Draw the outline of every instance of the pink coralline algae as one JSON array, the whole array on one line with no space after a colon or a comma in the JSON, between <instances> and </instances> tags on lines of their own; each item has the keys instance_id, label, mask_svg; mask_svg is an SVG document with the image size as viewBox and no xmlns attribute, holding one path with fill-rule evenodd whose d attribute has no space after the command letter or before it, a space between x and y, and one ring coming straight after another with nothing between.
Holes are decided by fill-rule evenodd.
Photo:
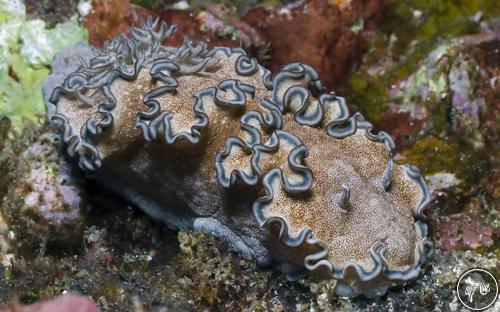
<instances>
[{"instance_id":1,"label":"pink coralline algae","mask_svg":"<svg viewBox=\"0 0 500 312\"><path fill-rule=\"evenodd\" d=\"M41 135L28 142L27 146L21 149L20 153L15 165L15 175L5 199L0 207L2 213L15 235L29 235L25 238L33 237L37 240L71 242L78 243L83 230L83 221L86 210L82 184L76 176L70 163L61 156L60 137L55 133L45 129ZM17 244L23 244L23 237L18 237Z\"/></svg>"}]
</instances>

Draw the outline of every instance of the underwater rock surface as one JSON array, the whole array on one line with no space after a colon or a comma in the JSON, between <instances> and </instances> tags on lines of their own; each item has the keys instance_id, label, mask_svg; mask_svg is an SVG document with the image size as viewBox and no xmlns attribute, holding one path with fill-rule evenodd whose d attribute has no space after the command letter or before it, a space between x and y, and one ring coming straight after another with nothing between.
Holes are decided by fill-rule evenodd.
<instances>
[{"instance_id":1,"label":"underwater rock surface","mask_svg":"<svg viewBox=\"0 0 500 312\"><path fill-rule=\"evenodd\" d=\"M30 134L32 138L19 146L11 147L16 151L8 151L6 147L2 152L18 154L12 164L2 164L9 168L4 174L8 175L10 182L7 191L0 204L0 212L8 226L10 239L17 249L28 250L34 252L42 245L38 253L43 254L46 243L56 242L67 246L79 246L81 242L87 205L85 189L81 178L67 158L63 157L63 152L61 147L60 136L47 126L40 126Z\"/></svg>"},{"instance_id":2,"label":"underwater rock surface","mask_svg":"<svg viewBox=\"0 0 500 312\"><path fill-rule=\"evenodd\" d=\"M386 132L372 133L372 126L358 113L350 115L343 99L325 91L316 72L308 65L297 63L288 64L274 77L241 49L219 48L208 50L204 42L196 46L186 40L181 46L162 46L161 42L176 29L150 19L139 28L131 28L131 37L118 36L100 51L81 44L60 52L54 60L53 75L45 83L44 90L50 120L61 127L68 154L77 158L81 168L100 184L120 194L155 218L176 229L207 231L226 238L235 250L254 257L263 265L278 259L282 271L292 280L305 273L338 279L336 293L343 296L371 295L396 281L414 280L432 249L428 239L424 211L431 197L417 167L393 163L391 153L394 143ZM69 58L80 54L79 67L62 81L65 71L59 64L76 64Z\"/></svg>"}]
</instances>

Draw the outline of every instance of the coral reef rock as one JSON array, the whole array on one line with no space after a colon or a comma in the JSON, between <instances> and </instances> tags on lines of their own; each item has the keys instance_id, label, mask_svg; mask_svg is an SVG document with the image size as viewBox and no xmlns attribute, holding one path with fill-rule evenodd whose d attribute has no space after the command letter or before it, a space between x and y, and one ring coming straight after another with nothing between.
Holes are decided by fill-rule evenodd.
<instances>
[{"instance_id":1,"label":"coral reef rock","mask_svg":"<svg viewBox=\"0 0 500 312\"><path fill-rule=\"evenodd\" d=\"M78 160L80 167L101 185L117 192L171 228L205 231L227 238L233 248L246 255L254 256L261 265L268 265L274 260L287 277L294 279L309 273L314 276L337 279L336 291L340 296L376 295L395 282L415 279L419 275L421 265L432 252L432 243L428 240L424 211L430 199L430 194L418 169L413 166L396 164L390 156L394 143L387 133L373 133L371 124L358 113L350 115L344 99L326 91L314 69L302 63L289 64L273 77L270 72L242 50L221 47L210 49L203 43L195 45L187 39L181 46L165 46L160 43L175 31L175 27L148 18L140 27L132 28L130 37L118 36L102 49L91 49L92 56L80 58L80 67L58 84L59 79L49 79L44 87L50 120L60 126L68 154ZM54 64L65 64L60 58L87 54L88 48L76 45L56 55ZM64 71L56 66L52 69L57 76Z\"/></svg>"},{"instance_id":2,"label":"coral reef rock","mask_svg":"<svg viewBox=\"0 0 500 312\"><path fill-rule=\"evenodd\" d=\"M21 247L35 251L41 245L51 242L59 242L68 247L73 246L79 246L83 232L84 221L87 208L86 194L83 182L69 161L64 158L61 146L60 136L52 131L49 127L41 126L30 134L32 138L20 146L10 156L16 158L10 172L10 181L8 189L0 205L0 211L8 226L8 235L15 237L14 241L17 248ZM44 252L43 245L40 253ZM5 149L4 153L10 153Z\"/></svg>"}]
</instances>

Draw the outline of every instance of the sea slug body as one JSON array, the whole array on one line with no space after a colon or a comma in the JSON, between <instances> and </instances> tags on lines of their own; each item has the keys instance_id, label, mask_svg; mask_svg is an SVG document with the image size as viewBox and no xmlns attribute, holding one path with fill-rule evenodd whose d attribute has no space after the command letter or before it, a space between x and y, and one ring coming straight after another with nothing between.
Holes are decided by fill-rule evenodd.
<instances>
[{"instance_id":1,"label":"sea slug body","mask_svg":"<svg viewBox=\"0 0 500 312\"><path fill-rule=\"evenodd\" d=\"M386 132L373 133L371 124L358 113L351 115L343 98L325 91L315 70L308 65L297 63L287 65L275 76L242 50L222 47L210 49L203 43L194 46L188 39L181 46L165 46L160 43L176 30L157 20L148 19L139 27L132 27L130 37L119 36L100 50L82 44L63 50L55 57L53 71L44 87L49 119L60 126L69 155L75 156L81 168L100 184L117 192L152 216L172 228L208 231L226 238L235 250L254 257L264 266L274 260L290 280L300 277L305 273L338 280L336 291L341 296L372 295L395 282L416 279L422 265L432 251L432 243L428 240L424 212L431 196L418 168L393 162L390 154L395 144Z\"/></svg>"}]
</instances>

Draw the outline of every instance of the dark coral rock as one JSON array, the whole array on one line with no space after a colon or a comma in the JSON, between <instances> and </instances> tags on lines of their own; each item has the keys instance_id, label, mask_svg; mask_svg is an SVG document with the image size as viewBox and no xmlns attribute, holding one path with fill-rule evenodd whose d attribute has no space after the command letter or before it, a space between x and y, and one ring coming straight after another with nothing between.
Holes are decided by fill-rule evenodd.
<instances>
[{"instance_id":1,"label":"dark coral rock","mask_svg":"<svg viewBox=\"0 0 500 312\"><path fill-rule=\"evenodd\" d=\"M11 121L6 117L1 117L0 120L0 204L6 192L10 181L10 176L12 169L12 160L9 156L13 153L12 147L12 143L8 138L11 128Z\"/></svg>"},{"instance_id":2,"label":"dark coral rock","mask_svg":"<svg viewBox=\"0 0 500 312\"><path fill-rule=\"evenodd\" d=\"M402 110L396 106L391 106L382 119L378 124L380 128L389 130L393 136L398 149L403 149L413 145L417 140L421 132L425 127L425 118L420 118L412 116L412 112Z\"/></svg>"},{"instance_id":3,"label":"dark coral rock","mask_svg":"<svg viewBox=\"0 0 500 312\"><path fill-rule=\"evenodd\" d=\"M243 19L258 30L264 41L270 42L272 48L269 63L270 70L275 73L283 66L290 62L300 61L308 64L317 69L327 87L338 86L345 82L354 66L359 63L366 47L362 32L356 33L350 28L358 21L362 20L367 29L374 25L382 12L388 5L382 1L352 1L348 7L342 8L330 4L323 0L308 1L306 6L291 9L277 10L270 13L261 8L250 11Z\"/></svg>"},{"instance_id":4,"label":"dark coral rock","mask_svg":"<svg viewBox=\"0 0 500 312\"><path fill-rule=\"evenodd\" d=\"M50 24L55 25L55 24L67 21L68 19L76 13L76 9L79 2L79 0L56 0L58 1L50 0L27 0L23 2L25 2L27 17L31 19L39 18Z\"/></svg>"},{"instance_id":5,"label":"dark coral rock","mask_svg":"<svg viewBox=\"0 0 500 312\"><path fill-rule=\"evenodd\" d=\"M197 41L203 40L212 46L222 45L234 47L239 44L227 38L221 38L212 32L206 32L202 31L201 23L191 11L171 9L163 12L155 12L141 7L130 5L130 1L126 0L114 0L112 1L94 1L92 13L86 16L83 23L89 32L89 42L96 47L102 47L105 42L112 39L117 33L121 32L125 34L129 34L131 26L135 26L139 25L141 18L145 18L149 16L161 16L162 19L176 25L178 31L171 36L165 39L165 43L177 45L183 42L184 37L188 37L192 40Z\"/></svg>"},{"instance_id":6,"label":"dark coral rock","mask_svg":"<svg viewBox=\"0 0 500 312\"><path fill-rule=\"evenodd\" d=\"M128 15L127 14L129 9L130 0L114 0L110 1L102 0L98 0L92 2L92 12L84 18L83 23L89 34L89 42L93 43L96 46L100 47L106 40L110 40L117 32L127 30L122 26L125 20L130 23Z\"/></svg>"}]
</instances>

